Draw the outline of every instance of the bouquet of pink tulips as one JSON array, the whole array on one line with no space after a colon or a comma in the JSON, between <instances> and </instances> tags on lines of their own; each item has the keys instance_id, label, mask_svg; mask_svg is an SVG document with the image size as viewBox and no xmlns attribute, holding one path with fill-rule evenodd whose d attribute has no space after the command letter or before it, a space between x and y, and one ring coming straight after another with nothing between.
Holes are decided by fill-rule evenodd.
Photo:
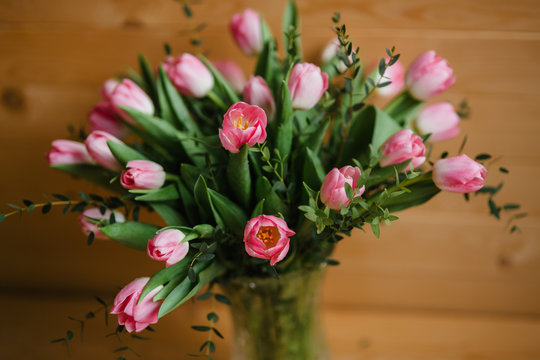
<instances>
[{"instance_id":1,"label":"bouquet of pink tulips","mask_svg":"<svg viewBox=\"0 0 540 360\"><path fill-rule=\"evenodd\" d=\"M295 4L288 3L283 26L283 52L278 55L276 41L260 14L250 9L234 16L230 25L235 40L245 54L259 57L252 75L246 83L240 70L232 61L211 62L201 55L167 53L162 62L153 68L140 56L140 72L105 81L101 91L103 99L89 114L88 134L83 141L55 140L47 157L51 167L97 184L116 193L113 197L82 193L78 201L56 193L57 200L39 204L29 201L14 212L42 207L45 214L55 203L82 213L79 219L90 244L95 239L110 239L128 247L147 252L151 260L164 262L164 268L155 274L133 280L118 293L111 311L126 330L139 332L190 299L208 284L222 283L241 276L275 278L297 269L318 267L330 261L334 246L355 228L369 227L379 237L381 224L397 220L396 212L424 203L442 190L466 194L480 191L490 195L490 210L497 218L501 209L491 199L499 188L484 187L487 153L472 158L464 154L434 160L426 149L428 143L457 136L460 117L450 102L424 106L424 102L447 90L456 81L448 62L430 50L419 56L405 72L395 48L389 48L370 72L366 72L337 14L333 18L336 39L325 49L321 66L303 61ZM164 223L150 224L139 220L140 209L159 213ZM372 97L387 97L389 103L383 110L373 104Z\"/></svg>"}]
</instances>

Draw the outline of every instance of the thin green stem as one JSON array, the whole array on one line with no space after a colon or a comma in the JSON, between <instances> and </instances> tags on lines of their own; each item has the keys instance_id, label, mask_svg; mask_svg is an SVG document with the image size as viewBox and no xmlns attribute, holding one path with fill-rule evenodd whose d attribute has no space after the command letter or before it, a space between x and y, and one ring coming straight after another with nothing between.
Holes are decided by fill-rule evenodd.
<instances>
[{"instance_id":1,"label":"thin green stem","mask_svg":"<svg viewBox=\"0 0 540 360\"><path fill-rule=\"evenodd\" d=\"M283 186L284 187L288 205L290 206L291 202L289 194L287 188L286 184L282 176L274 166L271 162L270 159L266 158L263 154L264 158L263 161L267 161L266 162L272 169L274 173ZM261 153L262 155L263 153L261 144L258 144L259 149Z\"/></svg>"},{"instance_id":2,"label":"thin green stem","mask_svg":"<svg viewBox=\"0 0 540 360\"><path fill-rule=\"evenodd\" d=\"M224 110L228 109L227 108L226 104L217 96L215 92L211 91L207 94L207 96L213 103L219 107Z\"/></svg>"}]
</instances>

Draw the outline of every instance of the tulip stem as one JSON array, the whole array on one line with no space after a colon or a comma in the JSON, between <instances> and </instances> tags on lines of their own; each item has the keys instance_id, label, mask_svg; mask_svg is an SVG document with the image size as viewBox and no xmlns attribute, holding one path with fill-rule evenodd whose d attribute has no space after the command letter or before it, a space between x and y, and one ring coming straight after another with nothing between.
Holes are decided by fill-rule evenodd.
<instances>
[{"instance_id":1,"label":"tulip stem","mask_svg":"<svg viewBox=\"0 0 540 360\"><path fill-rule=\"evenodd\" d=\"M226 104L212 91L210 91L207 95L207 96L213 103L219 107L224 110L228 109L227 108Z\"/></svg>"}]
</instances>

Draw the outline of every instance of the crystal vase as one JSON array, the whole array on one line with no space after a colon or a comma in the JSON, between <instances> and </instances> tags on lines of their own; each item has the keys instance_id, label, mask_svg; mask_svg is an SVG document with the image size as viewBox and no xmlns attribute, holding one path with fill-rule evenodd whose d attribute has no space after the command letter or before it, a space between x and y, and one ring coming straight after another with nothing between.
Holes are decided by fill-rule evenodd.
<instances>
[{"instance_id":1,"label":"crystal vase","mask_svg":"<svg viewBox=\"0 0 540 360\"><path fill-rule=\"evenodd\" d=\"M321 321L320 300L320 289L325 270L323 266L310 270L303 269L280 276L279 280L271 278L254 278L244 277L235 279L223 287L225 293L232 302L231 309L235 332L231 359L236 360L325 360L330 358L324 337Z\"/></svg>"}]
</instances>

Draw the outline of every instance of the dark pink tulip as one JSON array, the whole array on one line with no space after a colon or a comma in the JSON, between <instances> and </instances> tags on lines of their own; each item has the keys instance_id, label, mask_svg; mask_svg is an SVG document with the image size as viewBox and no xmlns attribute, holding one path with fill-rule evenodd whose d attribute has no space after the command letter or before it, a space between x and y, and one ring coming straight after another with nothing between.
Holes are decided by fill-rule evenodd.
<instances>
[{"instance_id":1,"label":"dark pink tulip","mask_svg":"<svg viewBox=\"0 0 540 360\"><path fill-rule=\"evenodd\" d=\"M284 259L289 249L290 236L295 235L295 232L290 229L285 221L277 217L269 215L260 215L249 220L246 225L244 233L244 238L245 250L250 256L263 259L270 259L271 266Z\"/></svg>"},{"instance_id":2,"label":"dark pink tulip","mask_svg":"<svg viewBox=\"0 0 540 360\"><path fill-rule=\"evenodd\" d=\"M267 118L263 109L255 105L250 105L243 102L239 102L231 106L224 116L223 124L223 128L219 130L219 136L223 147L233 153L237 153L242 145L246 144L250 147L257 143L263 143L267 136L266 130L267 122Z\"/></svg>"},{"instance_id":3,"label":"dark pink tulip","mask_svg":"<svg viewBox=\"0 0 540 360\"><path fill-rule=\"evenodd\" d=\"M156 189L162 187L165 181L166 174L165 173L162 166L152 161L144 160L131 160L126 165L126 170L123 170L120 177L120 182L123 187L127 189Z\"/></svg>"},{"instance_id":4,"label":"dark pink tulip","mask_svg":"<svg viewBox=\"0 0 540 360\"><path fill-rule=\"evenodd\" d=\"M325 177L320 191L321 201L330 208L337 210L341 209L341 205L348 206L350 202L345 189L345 184L349 184L354 192L354 197L361 196L365 190L365 185L358 189L358 180L361 175L361 170L357 167L345 166L339 169L337 168L332 169Z\"/></svg>"},{"instance_id":5,"label":"dark pink tulip","mask_svg":"<svg viewBox=\"0 0 540 360\"><path fill-rule=\"evenodd\" d=\"M425 147L423 143L422 138L417 135L415 135L411 129L404 129L399 131L388 139L386 141L382 146L382 151L383 157L380 161L380 165L383 167L404 162L412 158L411 165L415 168L424 163L425 159Z\"/></svg>"},{"instance_id":6,"label":"dark pink tulip","mask_svg":"<svg viewBox=\"0 0 540 360\"><path fill-rule=\"evenodd\" d=\"M175 264L183 259L187 254L189 250L189 243L181 241L186 237L180 230L174 229L168 229L158 233L155 237L150 240L147 245L147 254L153 259L157 261L166 261L166 266L168 267Z\"/></svg>"},{"instance_id":7,"label":"dark pink tulip","mask_svg":"<svg viewBox=\"0 0 540 360\"><path fill-rule=\"evenodd\" d=\"M433 167L433 180L436 186L445 191L460 193L467 193L476 191L482 188L484 184L487 171L484 166L470 158L464 154L454 157L437 160Z\"/></svg>"},{"instance_id":8,"label":"dark pink tulip","mask_svg":"<svg viewBox=\"0 0 540 360\"><path fill-rule=\"evenodd\" d=\"M162 284L148 293L139 304L139 299L145 286L149 280L148 276L134 280L123 288L115 297L110 314L118 314L118 323L125 326L125 329L129 332L135 331L140 332L150 325L158 322L158 315L161 302L155 302L151 299L163 288Z\"/></svg>"}]
</instances>

